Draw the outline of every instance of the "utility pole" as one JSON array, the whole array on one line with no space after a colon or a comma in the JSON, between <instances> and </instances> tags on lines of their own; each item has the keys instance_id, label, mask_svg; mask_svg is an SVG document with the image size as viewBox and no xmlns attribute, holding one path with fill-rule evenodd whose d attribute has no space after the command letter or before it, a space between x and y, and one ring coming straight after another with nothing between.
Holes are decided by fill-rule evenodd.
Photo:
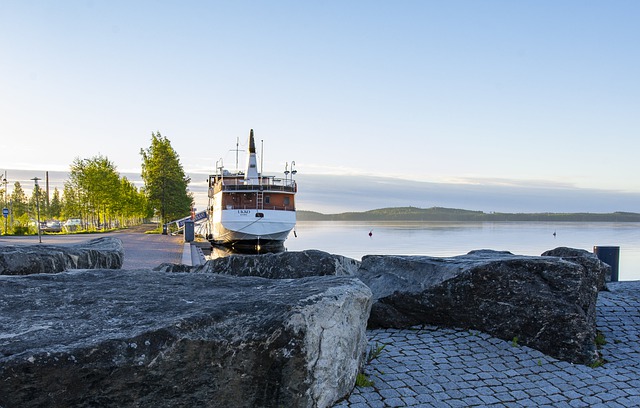
<instances>
[{"instance_id":1,"label":"utility pole","mask_svg":"<svg viewBox=\"0 0 640 408\"><path fill-rule=\"evenodd\" d=\"M38 200L39 191L38 180L42 180L41 179L37 177L33 177L35 178L30 179L34 181L34 191L36 203L37 211L37 223L38 233L39 243L42 243L41 234L40 217L39 198Z\"/></svg>"},{"instance_id":2,"label":"utility pole","mask_svg":"<svg viewBox=\"0 0 640 408\"><path fill-rule=\"evenodd\" d=\"M45 213L46 217L44 218L48 217L50 207L49 196L49 173L47 170L45 173L45 182L46 186L45 191L46 189L45 202Z\"/></svg>"}]
</instances>

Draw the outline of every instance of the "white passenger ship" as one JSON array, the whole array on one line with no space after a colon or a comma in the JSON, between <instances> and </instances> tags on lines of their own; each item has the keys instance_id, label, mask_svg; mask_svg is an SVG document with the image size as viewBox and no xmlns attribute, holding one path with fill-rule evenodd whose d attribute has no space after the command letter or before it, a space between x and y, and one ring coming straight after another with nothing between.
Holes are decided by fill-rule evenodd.
<instances>
[{"instance_id":1,"label":"white passenger ship","mask_svg":"<svg viewBox=\"0 0 640 408\"><path fill-rule=\"evenodd\" d=\"M216 165L216 174L210 175L208 192L209 200L208 212L210 225L208 238L214 245L237 246L253 246L265 248L272 246L282 246L291 231L295 227L296 221L295 195L297 191L297 185L293 178L296 173L295 162L291 162L291 168L288 163L285 168L284 178L263 175L257 169L257 159L253 129L251 129L249 137L249 148L245 171L231 172L224 168L221 159Z\"/></svg>"}]
</instances>

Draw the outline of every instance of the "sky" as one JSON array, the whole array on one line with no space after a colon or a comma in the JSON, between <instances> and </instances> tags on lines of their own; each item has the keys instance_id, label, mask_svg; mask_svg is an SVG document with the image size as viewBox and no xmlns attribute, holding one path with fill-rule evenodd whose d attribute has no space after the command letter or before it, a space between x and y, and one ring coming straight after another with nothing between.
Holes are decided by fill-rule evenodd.
<instances>
[{"instance_id":1,"label":"sky","mask_svg":"<svg viewBox=\"0 0 640 408\"><path fill-rule=\"evenodd\" d=\"M466 209L526 211L640 211L640 179L637 175L640 139L640 1L490 1L212 1L0 1L0 169L17 170L66 171L75 158L108 157L122 173L140 173L140 149L149 147L152 131L169 138L186 171L198 182L221 158L226 167L234 169L236 139L243 150L252 127L261 149L265 173L278 174L293 160L300 179L299 204L316 211L344 211L410 204L423 207L455 205Z\"/></svg>"}]
</instances>

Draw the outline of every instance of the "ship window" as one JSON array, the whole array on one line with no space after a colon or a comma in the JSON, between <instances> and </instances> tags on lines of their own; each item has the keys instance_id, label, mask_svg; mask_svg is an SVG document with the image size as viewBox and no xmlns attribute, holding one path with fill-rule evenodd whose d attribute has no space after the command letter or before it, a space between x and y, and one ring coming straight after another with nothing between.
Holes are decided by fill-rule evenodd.
<instances>
[{"instance_id":1,"label":"ship window","mask_svg":"<svg viewBox=\"0 0 640 408\"><path fill-rule=\"evenodd\" d=\"M290 204L290 200L289 197L284 197L284 204L285 206Z\"/></svg>"},{"instance_id":2,"label":"ship window","mask_svg":"<svg viewBox=\"0 0 640 408\"><path fill-rule=\"evenodd\" d=\"M264 199L264 203L269 204L270 202L270 196L265 196Z\"/></svg>"}]
</instances>

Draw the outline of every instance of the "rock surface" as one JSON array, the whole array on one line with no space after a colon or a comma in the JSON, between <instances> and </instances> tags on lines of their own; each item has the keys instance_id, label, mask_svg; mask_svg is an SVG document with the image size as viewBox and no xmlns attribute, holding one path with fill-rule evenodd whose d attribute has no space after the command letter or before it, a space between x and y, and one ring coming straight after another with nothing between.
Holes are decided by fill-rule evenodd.
<instances>
[{"instance_id":1,"label":"rock surface","mask_svg":"<svg viewBox=\"0 0 640 408\"><path fill-rule=\"evenodd\" d=\"M590 364L597 358L595 339L595 309L599 283L603 278L604 268L588 268L582 263L555 257L520 256L505 252L483 250L456 257L440 258L421 256L364 256L358 277L373 291L374 301L369 322L370 327L384 327L403 328L424 324L475 329L505 340L513 340L560 359L576 363Z\"/></svg>"},{"instance_id":2,"label":"rock surface","mask_svg":"<svg viewBox=\"0 0 640 408\"><path fill-rule=\"evenodd\" d=\"M69 272L23 276L0 276L0 407L122 407L126 406L201 407L327 407L350 392L363 362L366 346L366 324L371 304L371 291L356 278L327 276L287 280L271 280L254 277L243 278L213 274L176 273L166 274L140 270L124 271L81 270Z\"/></svg>"},{"instance_id":3,"label":"rock surface","mask_svg":"<svg viewBox=\"0 0 640 408\"><path fill-rule=\"evenodd\" d=\"M109 237L104 237L77 244L63 245L24 245L0 246L0 275L24 275L44 273L56 273L71 269L118 269L122 266L124 255L123 245L120 239Z\"/></svg>"},{"instance_id":4,"label":"rock surface","mask_svg":"<svg viewBox=\"0 0 640 408\"><path fill-rule=\"evenodd\" d=\"M306 250L304 251L272 253L259 255L245 255L239 254L210 260L202 265L191 267L173 264L163 264L153 270L169 272L205 272L239 276L256 276L273 279L294 279L312 276L352 276L356 274L360 265L359 261L339 255L335 255L317 250Z\"/></svg>"},{"instance_id":5,"label":"rock surface","mask_svg":"<svg viewBox=\"0 0 640 408\"><path fill-rule=\"evenodd\" d=\"M612 273L611 266L601 261L596 254L582 249L569 248L565 247L559 247L545 252L540 255L543 256L552 256L559 257L563 259L583 265L586 268L595 272L598 280L597 283L599 291L607 290L606 283L607 282L611 281L611 275Z\"/></svg>"}]
</instances>

